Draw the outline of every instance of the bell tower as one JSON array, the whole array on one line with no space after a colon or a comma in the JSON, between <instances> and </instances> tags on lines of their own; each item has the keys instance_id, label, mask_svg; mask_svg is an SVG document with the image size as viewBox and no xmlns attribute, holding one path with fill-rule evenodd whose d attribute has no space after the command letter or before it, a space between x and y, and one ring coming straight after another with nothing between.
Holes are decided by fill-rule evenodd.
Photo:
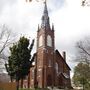
<instances>
[{"instance_id":1,"label":"bell tower","mask_svg":"<svg viewBox=\"0 0 90 90\"><path fill-rule=\"evenodd\" d=\"M42 17L41 21L42 20L40 27L38 24L37 37L37 58L36 62L37 70L36 68L37 74L37 79L38 87L43 88L50 86L52 86L54 83L54 46L55 48L54 43L54 26L53 24L51 29L50 24L48 13L46 1L44 3L44 9Z\"/></svg>"}]
</instances>

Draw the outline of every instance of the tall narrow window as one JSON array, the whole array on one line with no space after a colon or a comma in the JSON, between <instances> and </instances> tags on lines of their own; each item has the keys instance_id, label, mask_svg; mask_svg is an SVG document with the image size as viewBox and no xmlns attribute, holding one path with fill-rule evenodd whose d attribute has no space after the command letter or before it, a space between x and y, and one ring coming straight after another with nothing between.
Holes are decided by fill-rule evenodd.
<instances>
[{"instance_id":1,"label":"tall narrow window","mask_svg":"<svg viewBox=\"0 0 90 90\"><path fill-rule=\"evenodd\" d=\"M40 59L38 62L38 66L41 67L42 65L42 61Z\"/></svg>"},{"instance_id":2,"label":"tall narrow window","mask_svg":"<svg viewBox=\"0 0 90 90\"><path fill-rule=\"evenodd\" d=\"M58 73L58 65L57 61L55 66L56 70L56 73Z\"/></svg>"},{"instance_id":3,"label":"tall narrow window","mask_svg":"<svg viewBox=\"0 0 90 90\"><path fill-rule=\"evenodd\" d=\"M34 69L32 67L31 71L32 69L31 73L32 71L31 76L33 80L34 78Z\"/></svg>"},{"instance_id":4,"label":"tall narrow window","mask_svg":"<svg viewBox=\"0 0 90 90\"><path fill-rule=\"evenodd\" d=\"M43 39L42 34L39 38L39 47L43 45Z\"/></svg>"},{"instance_id":5,"label":"tall narrow window","mask_svg":"<svg viewBox=\"0 0 90 90\"><path fill-rule=\"evenodd\" d=\"M48 67L51 67L52 65L52 63L50 59L48 62Z\"/></svg>"},{"instance_id":6,"label":"tall narrow window","mask_svg":"<svg viewBox=\"0 0 90 90\"><path fill-rule=\"evenodd\" d=\"M52 46L52 39L50 35L48 35L47 38L47 46L53 47Z\"/></svg>"}]
</instances>

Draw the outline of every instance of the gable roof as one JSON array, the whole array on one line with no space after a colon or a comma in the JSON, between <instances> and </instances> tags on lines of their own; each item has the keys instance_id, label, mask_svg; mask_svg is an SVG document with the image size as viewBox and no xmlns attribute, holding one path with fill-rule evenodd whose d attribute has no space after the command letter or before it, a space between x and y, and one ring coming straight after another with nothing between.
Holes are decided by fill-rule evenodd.
<instances>
[{"instance_id":1,"label":"gable roof","mask_svg":"<svg viewBox=\"0 0 90 90\"><path fill-rule=\"evenodd\" d=\"M56 48L55 52L58 56L59 54L59 56L64 63L65 63L69 70L71 70L71 69L64 59L61 55L57 49Z\"/></svg>"}]
</instances>

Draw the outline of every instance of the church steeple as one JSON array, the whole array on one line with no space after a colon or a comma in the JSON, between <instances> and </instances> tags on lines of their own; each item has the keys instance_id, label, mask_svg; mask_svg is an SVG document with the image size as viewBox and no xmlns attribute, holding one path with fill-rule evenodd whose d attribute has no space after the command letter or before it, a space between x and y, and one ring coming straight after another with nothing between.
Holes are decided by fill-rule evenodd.
<instances>
[{"instance_id":1,"label":"church steeple","mask_svg":"<svg viewBox=\"0 0 90 90\"><path fill-rule=\"evenodd\" d=\"M50 86L54 85L54 74L53 76L54 72L54 68L55 70L54 65L54 50L55 52L54 47L55 47L54 42L54 26L53 24L51 29L49 19L47 7L46 0L45 0L44 5L44 9L42 17L41 28L40 26L40 29L38 25L37 38L37 54L36 58L37 56L36 63L37 61L37 66L36 71L37 69L37 75L38 87L43 88L47 88L45 87Z\"/></svg>"},{"instance_id":2,"label":"church steeple","mask_svg":"<svg viewBox=\"0 0 90 90\"><path fill-rule=\"evenodd\" d=\"M46 28L44 29L48 28L49 29L50 28L49 19L48 13L46 0L45 0L44 5L44 10L42 18L41 28Z\"/></svg>"}]
</instances>

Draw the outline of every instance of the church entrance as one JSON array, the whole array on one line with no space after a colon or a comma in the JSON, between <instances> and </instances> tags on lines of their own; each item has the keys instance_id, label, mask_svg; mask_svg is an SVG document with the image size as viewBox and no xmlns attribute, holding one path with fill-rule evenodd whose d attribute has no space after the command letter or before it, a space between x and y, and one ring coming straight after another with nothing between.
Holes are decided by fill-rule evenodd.
<instances>
[{"instance_id":1,"label":"church entrance","mask_svg":"<svg viewBox=\"0 0 90 90\"><path fill-rule=\"evenodd\" d=\"M47 86L52 86L52 77L53 76L49 75L47 77Z\"/></svg>"}]
</instances>

